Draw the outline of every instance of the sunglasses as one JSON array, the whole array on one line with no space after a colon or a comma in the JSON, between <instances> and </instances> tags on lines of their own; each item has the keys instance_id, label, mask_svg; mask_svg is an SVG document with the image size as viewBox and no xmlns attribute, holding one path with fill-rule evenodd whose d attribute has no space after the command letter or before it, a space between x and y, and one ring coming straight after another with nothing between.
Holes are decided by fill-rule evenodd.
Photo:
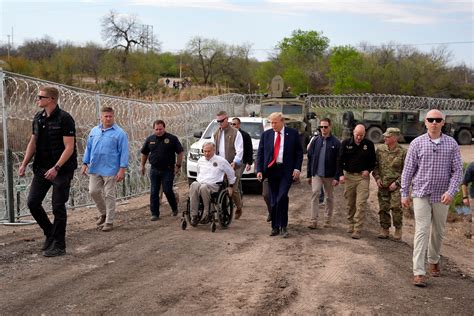
<instances>
[{"instance_id":1,"label":"sunglasses","mask_svg":"<svg viewBox=\"0 0 474 316\"><path fill-rule=\"evenodd\" d=\"M221 120L217 120L218 123L220 124L227 120L227 118L225 118Z\"/></svg>"},{"instance_id":2,"label":"sunglasses","mask_svg":"<svg viewBox=\"0 0 474 316\"><path fill-rule=\"evenodd\" d=\"M330 127L328 126L319 126L319 128L323 128L326 129Z\"/></svg>"},{"instance_id":3,"label":"sunglasses","mask_svg":"<svg viewBox=\"0 0 474 316\"><path fill-rule=\"evenodd\" d=\"M436 123L440 123L444 120L441 118L426 118L426 119L429 123L433 123L435 121Z\"/></svg>"},{"instance_id":4,"label":"sunglasses","mask_svg":"<svg viewBox=\"0 0 474 316\"><path fill-rule=\"evenodd\" d=\"M47 99L51 97L38 95L37 98L38 100Z\"/></svg>"}]
</instances>

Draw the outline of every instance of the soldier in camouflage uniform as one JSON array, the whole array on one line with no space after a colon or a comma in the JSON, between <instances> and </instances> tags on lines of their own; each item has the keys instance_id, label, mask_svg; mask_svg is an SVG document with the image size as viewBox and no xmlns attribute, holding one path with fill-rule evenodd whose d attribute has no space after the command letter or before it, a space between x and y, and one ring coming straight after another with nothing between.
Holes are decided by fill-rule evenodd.
<instances>
[{"instance_id":1,"label":"soldier in camouflage uniform","mask_svg":"<svg viewBox=\"0 0 474 316\"><path fill-rule=\"evenodd\" d=\"M388 128L384 134L384 144L379 146L376 150L376 159L377 163L373 172L373 176L378 186L379 213L381 229L378 237L384 239L389 238L389 229L392 221L395 228L394 240L400 240L402 235L402 224L403 214L401 206L400 183L403 168L407 151L398 144L398 139L401 131L397 128ZM390 209L392 212L392 219L390 214Z\"/></svg>"}]
</instances>

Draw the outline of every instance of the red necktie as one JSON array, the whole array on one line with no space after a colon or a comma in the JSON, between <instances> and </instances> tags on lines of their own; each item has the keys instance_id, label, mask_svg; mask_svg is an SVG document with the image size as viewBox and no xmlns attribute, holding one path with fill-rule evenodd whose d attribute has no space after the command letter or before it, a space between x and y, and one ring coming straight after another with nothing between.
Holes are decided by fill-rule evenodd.
<instances>
[{"instance_id":1,"label":"red necktie","mask_svg":"<svg viewBox=\"0 0 474 316\"><path fill-rule=\"evenodd\" d=\"M281 139L280 132L277 132L277 137L275 142L274 145L273 159L272 160L269 164L268 167L270 167L274 164L275 164L277 159L280 147Z\"/></svg>"}]
</instances>

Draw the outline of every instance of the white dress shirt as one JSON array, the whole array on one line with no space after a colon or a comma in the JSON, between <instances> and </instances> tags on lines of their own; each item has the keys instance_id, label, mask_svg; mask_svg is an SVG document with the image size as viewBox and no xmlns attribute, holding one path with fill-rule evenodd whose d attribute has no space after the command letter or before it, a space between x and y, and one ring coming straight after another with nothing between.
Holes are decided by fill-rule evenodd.
<instances>
[{"instance_id":1,"label":"white dress shirt","mask_svg":"<svg viewBox=\"0 0 474 316\"><path fill-rule=\"evenodd\" d=\"M243 138L240 132L241 131L237 131L236 137L234 142L234 146L236 153L233 162L240 164L242 160L243 156ZM223 131L221 136L220 138L219 149L219 153L218 155L225 158L225 131ZM211 141L215 143L214 135L211 136Z\"/></svg>"},{"instance_id":2,"label":"white dress shirt","mask_svg":"<svg viewBox=\"0 0 474 316\"><path fill-rule=\"evenodd\" d=\"M279 163L283 163L283 157L285 133L285 127L284 127L279 131L281 140L280 141L280 145L278 154L276 162ZM278 132L274 132L274 144L275 144L278 134Z\"/></svg>"},{"instance_id":3,"label":"white dress shirt","mask_svg":"<svg viewBox=\"0 0 474 316\"><path fill-rule=\"evenodd\" d=\"M219 182L222 182L224 178L224 174L226 174L230 185L234 183L236 179L234 169L230 165L226 159L217 155L213 155L208 161L204 156L200 157L197 164L197 181L202 184L215 184Z\"/></svg>"}]
</instances>

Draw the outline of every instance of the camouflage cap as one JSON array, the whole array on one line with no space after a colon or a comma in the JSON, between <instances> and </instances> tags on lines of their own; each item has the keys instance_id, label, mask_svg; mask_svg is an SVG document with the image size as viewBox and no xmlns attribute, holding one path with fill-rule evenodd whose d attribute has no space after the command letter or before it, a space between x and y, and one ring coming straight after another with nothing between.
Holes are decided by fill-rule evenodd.
<instances>
[{"instance_id":1,"label":"camouflage cap","mask_svg":"<svg viewBox=\"0 0 474 316\"><path fill-rule=\"evenodd\" d=\"M389 127L391 128L387 128L387 129L383 135L384 136L388 136L386 137L393 136L400 136L400 132L399 128Z\"/></svg>"}]
</instances>

